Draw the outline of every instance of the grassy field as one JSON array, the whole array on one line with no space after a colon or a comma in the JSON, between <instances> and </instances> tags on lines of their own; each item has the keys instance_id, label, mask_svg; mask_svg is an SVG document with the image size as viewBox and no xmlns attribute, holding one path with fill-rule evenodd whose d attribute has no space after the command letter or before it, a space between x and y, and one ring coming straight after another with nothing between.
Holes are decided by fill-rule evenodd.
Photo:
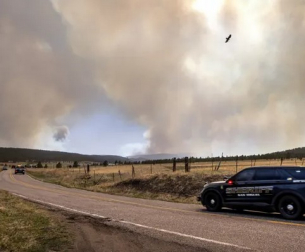
<instances>
[{"instance_id":1,"label":"grassy field","mask_svg":"<svg viewBox=\"0 0 305 252\"><path fill-rule=\"evenodd\" d=\"M280 165L282 160L258 160L254 162L248 161L238 161L237 166L235 161L225 161L221 162L219 166L219 162L200 162L190 163L191 173L210 175L229 174L234 174L249 166L263 166ZM98 176L103 174L107 178L112 178L112 182L114 182L130 178L132 178L132 165L118 165L114 166L110 166L106 167L100 166L90 166L90 172L91 176ZM135 171L135 177L141 178L149 175L162 174L173 174L172 169L172 164L168 163L163 164L157 164L153 165L147 164L140 164L134 165ZM73 173L84 174L86 168L85 166L81 166L77 168L67 168L69 164L64 164L63 168L43 168L44 171L57 173L59 171L64 173L66 172ZM283 165L303 165L303 161L298 159L291 159L287 160L284 160ZM176 174L184 174L184 163L177 163L177 169ZM55 165L50 165L53 167ZM218 165L219 169L217 171Z\"/></svg>"},{"instance_id":2,"label":"grassy field","mask_svg":"<svg viewBox=\"0 0 305 252\"><path fill-rule=\"evenodd\" d=\"M50 216L48 212L39 208L35 205L29 202L27 202L4 191L0 191L0 251L32 252L49 251L66 251L71 244L72 239L65 227L60 221L55 218Z\"/></svg>"},{"instance_id":3,"label":"grassy field","mask_svg":"<svg viewBox=\"0 0 305 252\"><path fill-rule=\"evenodd\" d=\"M191 172L184 173L184 163L177 163L177 172L172 172L172 164L160 164L150 165L142 164L134 165L134 177L132 174L132 165L123 165L103 167L102 166L90 167L90 173L87 173L85 167L73 168L64 168L28 169L28 173L32 176L43 181L57 184L69 187L84 189L99 192L145 198L157 199L170 201L195 203L195 197L205 183L218 180L223 180L223 176L230 176L243 169L250 166L252 161L239 161L236 169L236 161L221 162L218 171L219 162L203 162L191 164ZM280 165L281 160L259 160L252 164L252 165L261 166ZM302 160L284 160L283 165L302 165Z\"/></svg>"}]
</instances>

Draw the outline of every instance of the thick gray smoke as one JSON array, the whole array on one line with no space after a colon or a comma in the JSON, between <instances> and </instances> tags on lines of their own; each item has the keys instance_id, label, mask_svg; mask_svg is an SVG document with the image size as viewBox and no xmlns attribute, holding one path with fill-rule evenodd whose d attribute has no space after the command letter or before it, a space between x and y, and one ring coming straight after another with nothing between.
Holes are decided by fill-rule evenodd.
<instances>
[{"instance_id":1,"label":"thick gray smoke","mask_svg":"<svg viewBox=\"0 0 305 252\"><path fill-rule=\"evenodd\" d=\"M95 105L99 105L97 101L101 95L101 89L92 84L92 73L86 62L73 54L70 47L67 43L66 36L67 32L60 16L53 8L51 2L38 0L0 0L0 7L0 134L0 146L35 147L37 142L43 142L39 137L46 132L51 132L58 125L57 118L64 116L76 110L80 111L92 106L90 102L95 102Z\"/></svg>"},{"instance_id":2,"label":"thick gray smoke","mask_svg":"<svg viewBox=\"0 0 305 252\"><path fill-rule=\"evenodd\" d=\"M302 0L289 1L283 0L260 1L254 0L204 0L200 1L174 0L156 0L152 1L134 0L52 0L53 8L48 1L18 1L5 0L0 2L0 80L1 86L0 101L1 109L0 141L17 143L20 139L32 136L48 125L57 126L53 119L84 107L96 99L88 99L104 90L109 98L119 106L130 118L147 127L148 153L164 152L171 153L191 152L200 155L225 152L224 154L263 152L304 145L305 100L303 96L305 89L304 79L305 71L304 51L305 35L305 8ZM233 38L225 45L225 39L231 33ZM192 3L197 3L197 9L192 8Z\"/></svg>"},{"instance_id":3,"label":"thick gray smoke","mask_svg":"<svg viewBox=\"0 0 305 252\"><path fill-rule=\"evenodd\" d=\"M67 137L69 134L69 128L66 126L59 126L61 127L57 127L55 132L54 133L53 138L57 141L61 142L65 141Z\"/></svg>"},{"instance_id":4,"label":"thick gray smoke","mask_svg":"<svg viewBox=\"0 0 305 252\"><path fill-rule=\"evenodd\" d=\"M230 153L275 150L304 144L304 101L303 97L305 86L304 81L305 65L303 48L305 40L305 14L303 1L272 0L268 1L200 1L211 5L216 2L222 2L222 6L214 16L209 15L209 9L201 15L190 8L192 2L180 0L175 1L161 0L150 1L132 0L101 1L97 0L81 1L62 0L54 2L57 10L66 21L69 39L75 53L84 58L93 60L96 65L96 74L110 97L124 107L129 115L148 128L149 152L182 152L208 153L226 150ZM233 36L229 44L225 44L224 39L230 32Z\"/></svg>"}]
</instances>

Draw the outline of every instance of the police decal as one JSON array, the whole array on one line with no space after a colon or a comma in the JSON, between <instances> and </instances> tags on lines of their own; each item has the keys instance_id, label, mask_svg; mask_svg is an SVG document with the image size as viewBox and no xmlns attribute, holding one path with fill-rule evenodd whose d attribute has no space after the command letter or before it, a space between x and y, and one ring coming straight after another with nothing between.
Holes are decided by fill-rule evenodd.
<instances>
[{"instance_id":1,"label":"police decal","mask_svg":"<svg viewBox=\"0 0 305 252\"><path fill-rule=\"evenodd\" d=\"M237 194L238 197L243 197L247 196L248 197L259 196L262 194L272 194L273 188L273 186L256 186L252 187L230 187L226 188L226 194Z\"/></svg>"}]
</instances>

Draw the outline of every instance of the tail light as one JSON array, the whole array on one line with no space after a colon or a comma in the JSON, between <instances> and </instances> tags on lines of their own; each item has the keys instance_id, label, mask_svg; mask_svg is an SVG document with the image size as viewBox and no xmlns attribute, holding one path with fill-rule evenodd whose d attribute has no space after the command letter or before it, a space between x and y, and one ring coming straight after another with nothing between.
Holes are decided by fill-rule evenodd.
<instances>
[{"instance_id":1,"label":"tail light","mask_svg":"<svg viewBox=\"0 0 305 252\"><path fill-rule=\"evenodd\" d=\"M232 180L228 180L228 184L231 185L233 184L233 181Z\"/></svg>"}]
</instances>

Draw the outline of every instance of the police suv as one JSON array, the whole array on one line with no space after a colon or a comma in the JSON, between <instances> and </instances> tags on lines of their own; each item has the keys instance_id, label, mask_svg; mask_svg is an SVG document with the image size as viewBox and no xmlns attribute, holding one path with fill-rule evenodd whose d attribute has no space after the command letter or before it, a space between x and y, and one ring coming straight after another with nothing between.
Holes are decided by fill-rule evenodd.
<instances>
[{"instance_id":1,"label":"police suv","mask_svg":"<svg viewBox=\"0 0 305 252\"><path fill-rule=\"evenodd\" d=\"M220 211L223 206L241 211L244 209L258 210L268 212L280 212L283 217L287 219L298 219L305 213L305 167L291 166L280 166L278 167L250 167L241 171L230 178L223 181L206 184L200 194L197 198L208 211Z\"/></svg>"}]
</instances>

